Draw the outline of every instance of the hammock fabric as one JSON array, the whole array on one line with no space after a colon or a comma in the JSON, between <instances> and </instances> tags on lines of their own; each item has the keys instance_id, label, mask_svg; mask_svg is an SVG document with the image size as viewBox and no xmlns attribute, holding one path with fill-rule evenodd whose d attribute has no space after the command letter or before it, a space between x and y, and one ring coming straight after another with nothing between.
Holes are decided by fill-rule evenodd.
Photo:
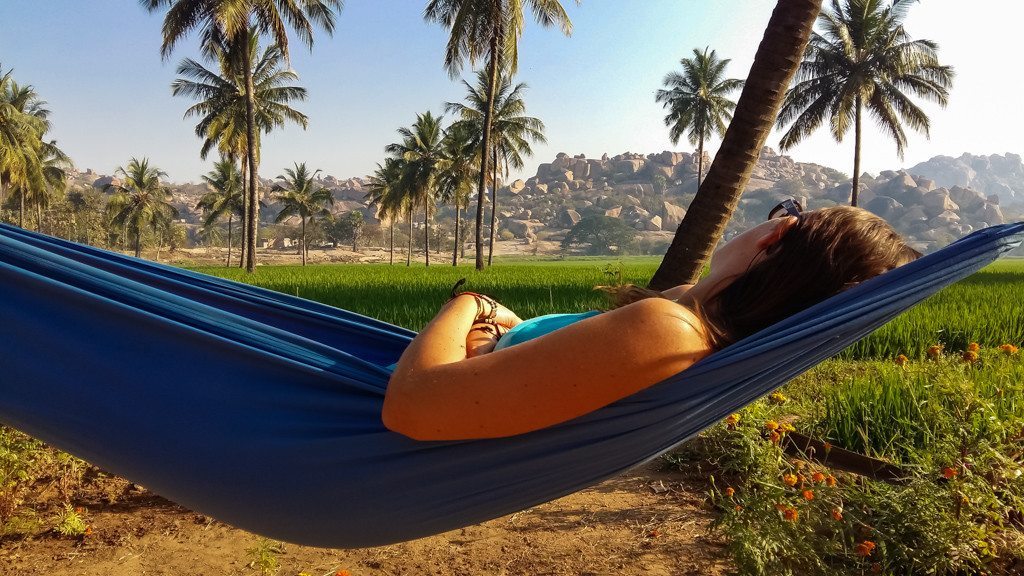
<instances>
[{"instance_id":1,"label":"hammock fabric","mask_svg":"<svg viewBox=\"0 0 1024 576\"><path fill-rule=\"evenodd\" d=\"M455 442L417 442L386 430L379 417L389 373L384 367L396 361L415 333L376 320L309 301L0 225L0 421L143 485L183 505L251 531L290 542L329 547L364 547L408 540L491 519L580 490L659 455L830 356L939 289L974 272L1024 241L1024 223L987 228L917 261L847 291L713 355L680 374L607 407L564 424L512 438Z\"/></svg>"}]
</instances>

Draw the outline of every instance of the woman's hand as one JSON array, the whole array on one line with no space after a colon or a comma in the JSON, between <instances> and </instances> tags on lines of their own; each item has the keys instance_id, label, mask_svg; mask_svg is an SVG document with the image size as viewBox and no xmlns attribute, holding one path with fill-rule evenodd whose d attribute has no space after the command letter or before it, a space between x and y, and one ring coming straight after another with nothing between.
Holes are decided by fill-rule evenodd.
<instances>
[{"instance_id":1,"label":"woman's hand","mask_svg":"<svg viewBox=\"0 0 1024 576\"><path fill-rule=\"evenodd\" d=\"M496 314L492 321L503 327L507 330L523 322L515 313L500 303L496 303L497 305ZM503 336L504 332L501 333Z\"/></svg>"}]
</instances>

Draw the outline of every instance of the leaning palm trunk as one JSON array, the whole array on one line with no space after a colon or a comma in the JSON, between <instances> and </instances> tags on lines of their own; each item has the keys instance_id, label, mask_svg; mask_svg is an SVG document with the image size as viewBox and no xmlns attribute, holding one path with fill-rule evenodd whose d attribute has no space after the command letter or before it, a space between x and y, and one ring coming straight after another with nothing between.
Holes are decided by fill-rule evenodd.
<instances>
[{"instance_id":1,"label":"leaning palm trunk","mask_svg":"<svg viewBox=\"0 0 1024 576\"><path fill-rule=\"evenodd\" d=\"M483 236L482 232L483 218L483 206L485 198L488 163L488 154L493 123L493 112L498 73L498 43L499 35L497 29L490 42L489 69L489 87L487 95L487 104L484 114L484 127L481 144L481 168L479 182L475 240L476 254L476 269L481 271L485 267L483 256Z\"/></svg>"},{"instance_id":2,"label":"leaning palm trunk","mask_svg":"<svg viewBox=\"0 0 1024 576\"><path fill-rule=\"evenodd\" d=\"M241 239L240 246L238 268L244 268L245 264L247 251L249 199L248 190L249 191L247 174L248 162L248 153L242 155L241 162L242 186L242 194L243 210L240 234Z\"/></svg>"},{"instance_id":3,"label":"leaning palm trunk","mask_svg":"<svg viewBox=\"0 0 1024 576\"><path fill-rule=\"evenodd\" d=\"M301 257L302 266L306 265L306 229L306 222L305 217L300 215L301 225L301 235L299 249Z\"/></svg>"},{"instance_id":4,"label":"leaning palm trunk","mask_svg":"<svg viewBox=\"0 0 1024 576\"><path fill-rule=\"evenodd\" d=\"M699 138L698 151L698 164L697 183L697 187L699 191L702 180L703 172L704 140L704 138L702 134Z\"/></svg>"},{"instance_id":5,"label":"leaning palm trunk","mask_svg":"<svg viewBox=\"0 0 1024 576\"><path fill-rule=\"evenodd\" d=\"M650 288L658 290L696 281L704 264L722 235L756 164L760 152L774 124L787 88L795 75L820 9L821 0L779 0L758 49L746 83L719 151L675 235L672 243L659 268L649 283Z\"/></svg>"},{"instance_id":6,"label":"leaning palm trunk","mask_svg":"<svg viewBox=\"0 0 1024 576\"><path fill-rule=\"evenodd\" d=\"M393 265L394 261L394 220L392 219L389 226L390 235L389 248L389 265Z\"/></svg>"},{"instance_id":7,"label":"leaning palm trunk","mask_svg":"<svg viewBox=\"0 0 1024 576\"><path fill-rule=\"evenodd\" d=\"M856 97L855 124L855 149L854 164L852 180L851 206L858 206L859 181L861 156L862 114L862 96L858 93Z\"/></svg>"},{"instance_id":8,"label":"leaning palm trunk","mask_svg":"<svg viewBox=\"0 0 1024 576\"><path fill-rule=\"evenodd\" d=\"M43 233L42 222L43 224L43 218L42 207L41 203L37 201L35 206L36 210L36 231Z\"/></svg>"},{"instance_id":9,"label":"leaning palm trunk","mask_svg":"<svg viewBox=\"0 0 1024 576\"><path fill-rule=\"evenodd\" d=\"M141 226L137 226L135 233L135 241L134 254L136 258L141 258Z\"/></svg>"},{"instance_id":10,"label":"leaning palm trunk","mask_svg":"<svg viewBox=\"0 0 1024 576\"><path fill-rule=\"evenodd\" d=\"M19 194L20 205L19 210L19 227L23 229L25 228L24 224L25 204L25 193L23 189L22 189Z\"/></svg>"}]
</instances>

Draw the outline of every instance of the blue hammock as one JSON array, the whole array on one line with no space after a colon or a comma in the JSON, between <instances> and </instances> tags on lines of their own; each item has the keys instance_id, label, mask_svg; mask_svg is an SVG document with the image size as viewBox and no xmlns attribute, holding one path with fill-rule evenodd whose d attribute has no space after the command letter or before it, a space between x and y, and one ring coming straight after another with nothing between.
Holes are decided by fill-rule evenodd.
<instances>
[{"instance_id":1,"label":"blue hammock","mask_svg":"<svg viewBox=\"0 0 1024 576\"><path fill-rule=\"evenodd\" d=\"M835 353L939 289L974 272L1024 241L1024 222L984 229L924 258L851 289L713 355L680 374L607 407L564 424L512 438L454 442L417 442L384 429L379 416L389 373L384 367L395 362L415 333L370 318L309 301L0 225L0 421L143 485L176 502L248 530L290 542L329 547L364 547L408 540L491 519L580 490L657 456Z\"/></svg>"}]
</instances>

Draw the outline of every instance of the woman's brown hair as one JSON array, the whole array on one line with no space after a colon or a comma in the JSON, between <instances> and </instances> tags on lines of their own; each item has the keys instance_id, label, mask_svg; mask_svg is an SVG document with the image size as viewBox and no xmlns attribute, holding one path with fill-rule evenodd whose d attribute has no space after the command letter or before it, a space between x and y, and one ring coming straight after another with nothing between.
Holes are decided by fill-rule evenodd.
<instances>
[{"instance_id":1,"label":"woman's brown hair","mask_svg":"<svg viewBox=\"0 0 1024 576\"><path fill-rule=\"evenodd\" d=\"M734 279L704 302L695 302L684 297L679 302L693 310L703 322L709 344L716 349L720 349L861 282L918 258L921 254L906 244L898 233L883 219L862 209L841 206L807 212L779 241L764 252L765 257L752 263L745 273ZM611 293L616 307L649 297L663 297L660 292L629 285L605 290Z\"/></svg>"}]
</instances>

